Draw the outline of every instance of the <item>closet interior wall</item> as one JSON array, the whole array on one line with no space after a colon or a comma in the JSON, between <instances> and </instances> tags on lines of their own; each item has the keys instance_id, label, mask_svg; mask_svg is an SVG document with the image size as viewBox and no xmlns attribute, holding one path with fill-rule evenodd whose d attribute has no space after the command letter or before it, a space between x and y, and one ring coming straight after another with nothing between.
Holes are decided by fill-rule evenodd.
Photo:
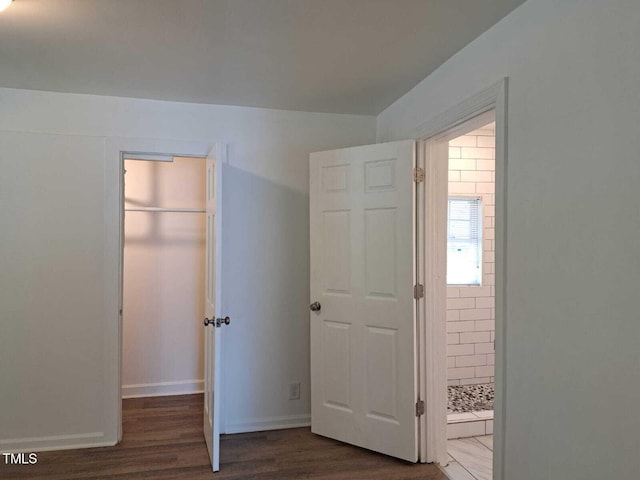
<instances>
[{"instance_id":1,"label":"closet interior wall","mask_svg":"<svg viewBox=\"0 0 640 480\"><path fill-rule=\"evenodd\" d=\"M172 162L125 160L125 223L123 289L123 397L166 395L195 393L203 391L203 342L205 239L205 214L197 212L159 211L134 211L150 207L165 209L205 209L205 160L197 158L176 158Z\"/></svg>"}]
</instances>

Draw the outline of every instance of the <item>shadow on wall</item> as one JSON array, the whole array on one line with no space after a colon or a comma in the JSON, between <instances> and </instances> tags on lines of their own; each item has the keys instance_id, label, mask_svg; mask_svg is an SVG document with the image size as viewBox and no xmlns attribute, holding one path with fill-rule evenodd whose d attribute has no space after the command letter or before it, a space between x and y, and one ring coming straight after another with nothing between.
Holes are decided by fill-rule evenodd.
<instances>
[{"instance_id":1,"label":"shadow on wall","mask_svg":"<svg viewBox=\"0 0 640 480\"><path fill-rule=\"evenodd\" d=\"M222 310L232 318L231 326L223 330L223 406L227 426L247 421L247 411L253 420L262 420L310 413L309 369L309 200L307 192L300 192L226 164L223 171L223 299ZM291 382L301 382L301 400L288 402L288 387Z\"/></svg>"}]
</instances>

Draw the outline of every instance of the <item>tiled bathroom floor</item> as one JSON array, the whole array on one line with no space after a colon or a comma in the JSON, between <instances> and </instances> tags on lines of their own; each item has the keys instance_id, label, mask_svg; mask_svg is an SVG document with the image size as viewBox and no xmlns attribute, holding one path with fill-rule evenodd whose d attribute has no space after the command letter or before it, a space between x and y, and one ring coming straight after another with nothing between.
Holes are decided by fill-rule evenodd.
<instances>
[{"instance_id":1,"label":"tiled bathroom floor","mask_svg":"<svg viewBox=\"0 0 640 480\"><path fill-rule=\"evenodd\" d=\"M448 466L443 469L447 475L452 480L492 480L493 435L486 435L482 436L448 440L447 449L450 458Z\"/></svg>"}]
</instances>

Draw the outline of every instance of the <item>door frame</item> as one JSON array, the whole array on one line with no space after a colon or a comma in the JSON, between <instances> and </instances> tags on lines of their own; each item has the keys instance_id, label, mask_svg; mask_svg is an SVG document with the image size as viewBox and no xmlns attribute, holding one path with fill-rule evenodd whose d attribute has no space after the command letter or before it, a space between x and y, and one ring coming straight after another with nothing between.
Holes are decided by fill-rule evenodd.
<instances>
[{"instance_id":1,"label":"door frame","mask_svg":"<svg viewBox=\"0 0 640 480\"><path fill-rule=\"evenodd\" d=\"M495 328L495 378L493 480L504 480L506 381L506 284L507 278L506 259L507 237L507 114L508 78L505 78L416 127L412 136L419 142L417 166L425 170L425 182L418 184L417 203L417 281L425 286L425 297L418 299L418 335L419 353L420 395L425 401L425 414L420 419L420 458L424 461L446 464L446 410L447 406L446 379L446 256L436 253L442 250L442 242L446 242L446 218L437 214L437 208L428 208L445 198L448 181L447 171L443 171L441 158L448 158L448 146L444 139L446 135L482 114L493 111L495 116L496 206L495 239L496 243ZM427 249L427 245L436 247Z\"/></svg>"},{"instance_id":2,"label":"door frame","mask_svg":"<svg viewBox=\"0 0 640 480\"><path fill-rule=\"evenodd\" d=\"M135 159L157 161L165 160L169 157L191 157L206 158L212 151L216 151L216 160L226 163L226 144L219 142L201 142L155 139L115 137L110 137L105 140L104 170L105 174L104 193L104 283L105 287L104 304L104 338L105 386L104 399L105 403L104 408L110 431L119 443L122 439L122 334L124 236L124 157ZM224 394L220 407L221 432L224 432Z\"/></svg>"}]
</instances>

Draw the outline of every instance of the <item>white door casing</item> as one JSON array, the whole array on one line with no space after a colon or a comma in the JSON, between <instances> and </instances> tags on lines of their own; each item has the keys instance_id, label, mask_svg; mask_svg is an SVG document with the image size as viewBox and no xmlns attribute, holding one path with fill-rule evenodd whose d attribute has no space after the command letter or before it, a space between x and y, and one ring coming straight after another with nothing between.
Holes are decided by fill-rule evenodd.
<instances>
[{"instance_id":1,"label":"white door casing","mask_svg":"<svg viewBox=\"0 0 640 480\"><path fill-rule=\"evenodd\" d=\"M315 433L413 462L418 460L416 329L414 291L415 271L415 192L413 169L415 162L415 141L400 141L317 153L310 155L310 199L311 301L320 303L320 311L310 311L311 353L312 428Z\"/></svg>"},{"instance_id":2,"label":"white door casing","mask_svg":"<svg viewBox=\"0 0 640 480\"><path fill-rule=\"evenodd\" d=\"M205 286L205 298L204 381L204 434L209 455L211 460L213 471L219 471L220 403L221 399L220 382L220 368L221 338L220 331L216 324L216 319L223 317L221 310L221 244L219 240L221 231L222 205L221 199L222 189L222 162L212 150L206 160L206 242L205 273L206 277Z\"/></svg>"}]
</instances>

